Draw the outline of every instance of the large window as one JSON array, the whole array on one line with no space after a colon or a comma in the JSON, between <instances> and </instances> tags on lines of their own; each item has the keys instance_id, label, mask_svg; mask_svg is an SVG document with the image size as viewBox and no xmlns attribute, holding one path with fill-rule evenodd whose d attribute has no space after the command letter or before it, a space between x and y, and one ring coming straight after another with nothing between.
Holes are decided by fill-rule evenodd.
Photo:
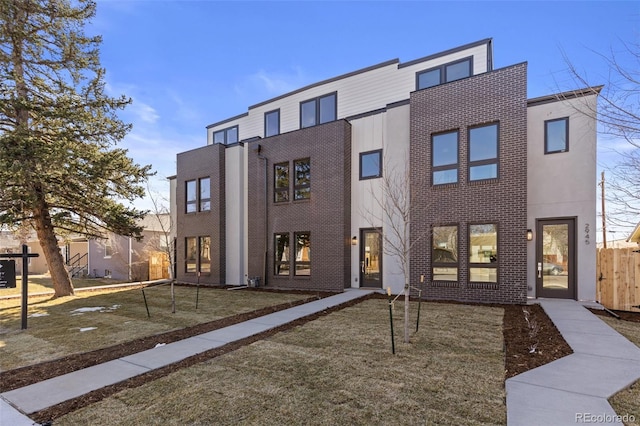
<instances>
[{"instance_id":1,"label":"large window","mask_svg":"<svg viewBox=\"0 0 640 426\"><path fill-rule=\"evenodd\" d=\"M457 225L450 225L448 226L437 226L433 227L432 244L432 281L458 281L458 229Z\"/></svg>"},{"instance_id":2,"label":"large window","mask_svg":"<svg viewBox=\"0 0 640 426\"><path fill-rule=\"evenodd\" d=\"M550 120L545 121L545 154L564 152L569 151L569 119L567 117L558 119Z\"/></svg>"},{"instance_id":3,"label":"large window","mask_svg":"<svg viewBox=\"0 0 640 426\"><path fill-rule=\"evenodd\" d=\"M199 272L206 273L211 273L211 238L208 236L199 237L198 245L199 243Z\"/></svg>"},{"instance_id":4,"label":"large window","mask_svg":"<svg viewBox=\"0 0 640 426\"><path fill-rule=\"evenodd\" d=\"M310 158L298 160L294 162L295 171L294 194L294 199L297 200L310 199Z\"/></svg>"},{"instance_id":5,"label":"large window","mask_svg":"<svg viewBox=\"0 0 640 426\"><path fill-rule=\"evenodd\" d=\"M289 233L278 233L274 235L275 254L274 263L274 274L277 276L286 276L290 275L290 262L289 239Z\"/></svg>"},{"instance_id":6,"label":"large window","mask_svg":"<svg viewBox=\"0 0 640 426\"><path fill-rule=\"evenodd\" d=\"M197 270L197 258L198 254L197 241L197 237L186 237L185 240L185 273L195 273Z\"/></svg>"},{"instance_id":7,"label":"large window","mask_svg":"<svg viewBox=\"0 0 640 426\"><path fill-rule=\"evenodd\" d=\"M294 260L295 276L311 276L310 244L310 232L294 232L295 248L295 258Z\"/></svg>"},{"instance_id":8,"label":"large window","mask_svg":"<svg viewBox=\"0 0 640 426\"><path fill-rule=\"evenodd\" d=\"M335 121L337 116L337 96L336 92L331 94L301 102L300 107L300 127L302 128L309 127L333 121Z\"/></svg>"},{"instance_id":9,"label":"large window","mask_svg":"<svg viewBox=\"0 0 640 426\"><path fill-rule=\"evenodd\" d=\"M360 153L360 180L378 178L382 176L382 150L376 150L372 151Z\"/></svg>"},{"instance_id":10,"label":"large window","mask_svg":"<svg viewBox=\"0 0 640 426\"><path fill-rule=\"evenodd\" d=\"M193 213L197 211L209 211L211 208L211 181L209 177L208 177L186 181L186 207L185 209L186 213Z\"/></svg>"},{"instance_id":11,"label":"large window","mask_svg":"<svg viewBox=\"0 0 640 426\"><path fill-rule=\"evenodd\" d=\"M458 131L453 131L432 136L432 185L438 185L458 182Z\"/></svg>"},{"instance_id":12,"label":"large window","mask_svg":"<svg viewBox=\"0 0 640 426\"><path fill-rule=\"evenodd\" d=\"M469 280L473 282L484 282L497 283L498 254L498 239L497 234L498 232L496 224L474 224L469 226L469 272L470 276Z\"/></svg>"},{"instance_id":13,"label":"large window","mask_svg":"<svg viewBox=\"0 0 640 426\"><path fill-rule=\"evenodd\" d=\"M499 127L497 123L488 125L475 127L469 129L469 180L471 181L498 178L498 165Z\"/></svg>"},{"instance_id":14,"label":"large window","mask_svg":"<svg viewBox=\"0 0 640 426\"><path fill-rule=\"evenodd\" d=\"M280 110L273 110L275 111L266 112L264 117L265 127L264 133L266 137L277 135L280 133Z\"/></svg>"},{"instance_id":15,"label":"large window","mask_svg":"<svg viewBox=\"0 0 640 426\"><path fill-rule=\"evenodd\" d=\"M214 144L230 144L238 142L238 126L235 126L214 132L213 136L213 140Z\"/></svg>"},{"instance_id":16,"label":"large window","mask_svg":"<svg viewBox=\"0 0 640 426\"><path fill-rule=\"evenodd\" d=\"M289 165L288 161L283 163L279 163L274 165L274 202L285 202L289 201Z\"/></svg>"},{"instance_id":17,"label":"large window","mask_svg":"<svg viewBox=\"0 0 640 426\"><path fill-rule=\"evenodd\" d=\"M419 90L471 76L473 73L473 64L472 57L468 57L463 59L419 72L416 75L416 89Z\"/></svg>"}]
</instances>

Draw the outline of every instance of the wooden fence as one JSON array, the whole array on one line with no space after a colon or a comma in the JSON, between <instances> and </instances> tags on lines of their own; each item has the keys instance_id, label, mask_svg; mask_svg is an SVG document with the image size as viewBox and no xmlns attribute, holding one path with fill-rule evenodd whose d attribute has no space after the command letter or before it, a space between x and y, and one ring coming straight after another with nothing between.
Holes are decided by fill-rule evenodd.
<instances>
[{"instance_id":1,"label":"wooden fence","mask_svg":"<svg viewBox=\"0 0 640 426\"><path fill-rule=\"evenodd\" d=\"M168 279L169 277L169 267L170 263L167 253L161 252L151 252L149 255L149 280Z\"/></svg>"},{"instance_id":2,"label":"wooden fence","mask_svg":"<svg viewBox=\"0 0 640 426\"><path fill-rule=\"evenodd\" d=\"M607 308L617 310L640 312L640 270L640 253L636 252L639 248L599 248L597 252L596 278L597 282L597 297L599 302Z\"/></svg>"}]
</instances>

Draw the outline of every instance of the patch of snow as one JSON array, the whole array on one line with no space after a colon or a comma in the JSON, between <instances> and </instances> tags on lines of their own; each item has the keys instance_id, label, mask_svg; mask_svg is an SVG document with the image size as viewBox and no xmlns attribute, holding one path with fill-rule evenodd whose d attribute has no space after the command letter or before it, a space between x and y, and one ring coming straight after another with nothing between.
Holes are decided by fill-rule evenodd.
<instances>
[{"instance_id":1,"label":"patch of snow","mask_svg":"<svg viewBox=\"0 0 640 426\"><path fill-rule=\"evenodd\" d=\"M156 344L154 348L156 348L161 347L166 345L166 343L159 343L157 344Z\"/></svg>"},{"instance_id":2,"label":"patch of snow","mask_svg":"<svg viewBox=\"0 0 640 426\"><path fill-rule=\"evenodd\" d=\"M121 307L121 305L115 304L108 308L100 306L96 307L85 307L76 309L71 311L71 315L80 315L89 312L112 312L116 310Z\"/></svg>"},{"instance_id":3,"label":"patch of snow","mask_svg":"<svg viewBox=\"0 0 640 426\"><path fill-rule=\"evenodd\" d=\"M93 330L97 329L97 327L86 327L84 328L80 328L80 332L90 331Z\"/></svg>"},{"instance_id":4,"label":"patch of snow","mask_svg":"<svg viewBox=\"0 0 640 426\"><path fill-rule=\"evenodd\" d=\"M34 313L30 315L28 316L30 317L42 317L49 316L49 313Z\"/></svg>"}]
</instances>

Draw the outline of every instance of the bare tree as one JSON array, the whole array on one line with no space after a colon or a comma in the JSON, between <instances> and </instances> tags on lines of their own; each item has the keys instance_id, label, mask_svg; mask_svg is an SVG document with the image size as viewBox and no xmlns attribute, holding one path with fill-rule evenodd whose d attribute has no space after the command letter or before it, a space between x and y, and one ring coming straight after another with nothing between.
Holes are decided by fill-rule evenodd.
<instances>
[{"instance_id":1,"label":"bare tree","mask_svg":"<svg viewBox=\"0 0 640 426\"><path fill-rule=\"evenodd\" d=\"M404 342L409 344L410 332L409 322L410 280L410 257L412 249L421 239L421 235L416 235L412 237L410 233L411 221L417 206L412 201L410 179L410 172L407 166L405 171L391 164L386 157L383 161L383 176L370 184L370 192L372 203L371 207L366 209L361 214L371 225L377 229L382 239L382 249L383 253L395 259L402 270L404 281L404 297L405 301L404 314ZM407 160L404 164L409 164Z\"/></svg>"},{"instance_id":2,"label":"bare tree","mask_svg":"<svg viewBox=\"0 0 640 426\"><path fill-rule=\"evenodd\" d=\"M609 175L606 199L610 204L609 215L606 219L613 225L626 227L637 224L640 214L640 43L626 43L622 41L619 48L612 47L607 54L593 52L607 66L608 76L597 76L606 82L604 87L591 85L586 73L579 70L564 53L563 54L572 83L581 87L589 87L593 94L599 94L599 103L581 105L580 110L598 120L600 133L608 136L610 150L618 154L619 162L608 167Z\"/></svg>"}]
</instances>

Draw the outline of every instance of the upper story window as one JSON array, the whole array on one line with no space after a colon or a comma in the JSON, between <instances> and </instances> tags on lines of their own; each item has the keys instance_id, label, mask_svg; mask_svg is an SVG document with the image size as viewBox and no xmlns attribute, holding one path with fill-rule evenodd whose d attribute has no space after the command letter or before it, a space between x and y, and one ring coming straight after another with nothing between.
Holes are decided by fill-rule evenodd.
<instances>
[{"instance_id":1,"label":"upper story window","mask_svg":"<svg viewBox=\"0 0 640 426\"><path fill-rule=\"evenodd\" d=\"M211 208L211 182L209 177L208 177L186 181L186 200L185 213L193 213L197 211L209 211Z\"/></svg>"},{"instance_id":2,"label":"upper story window","mask_svg":"<svg viewBox=\"0 0 640 426\"><path fill-rule=\"evenodd\" d=\"M232 144L238 142L238 132L239 134L238 126L234 126L226 129L220 130L213 133L213 140L214 144Z\"/></svg>"},{"instance_id":3,"label":"upper story window","mask_svg":"<svg viewBox=\"0 0 640 426\"><path fill-rule=\"evenodd\" d=\"M294 200L310 199L310 158L305 159L297 160L294 163L295 171L294 194Z\"/></svg>"},{"instance_id":4,"label":"upper story window","mask_svg":"<svg viewBox=\"0 0 640 426\"><path fill-rule=\"evenodd\" d=\"M416 75L416 90L424 89L430 87L468 77L473 74L473 57L469 57L423 71L418 72Z\"/></svg>"},{"instance_id":5,"label":"upper story window","mask_svg":"<svg viewBox=\"0 0 640 426\"><path fill-rule=\"evenodd\" d=\"M498 229L496 224L474 224L469 226L469 280L473 282L486 282L497 283L498 254Z\"/></svg>"},{"instance_id":6,"label":"upper story window","mask_svg":"<svg viewBox=\"0 0 640 426\"><path fill-rule=\"evenodd\" d=\"M274 165L274 202L285 202L289 201L289 162L285 162L283 163L279 163Z\"/></svg>"},{"instance_id":7,"label":"upper story window","mask_svg":"<svg viewBox=\"0 0 640 426\"><path fill-rule=\"evenodd\" d=\"M337 93L334 93L305 101L300 103L300 127L303 128L310 127L328 122L335 121L337 116Z\"/></svg>"},{"instance_id":8,"label":"upper story window","mask_svg":"<svg viewBox=\"0 0 640 426\"><path fill-rule=\"evenodd\" d=\"M451 225L449 226L434 226L432 238L432 254L431 258L432 266L432 281L458 281L458 225Z\"/></svg>"},{"instance_id":9,"label":"upper story window","mask_svg":"<svg viewBox=\"0 0 640 426\"><path fill-rule=\"evenodd\" d=\"M544 121L545 127L545 154L554 153L565 152L569 150L569 117Z\"/></svg>"},{"instance_id":10,"label":"upper story window","mask_svg":"<svg viewBox=\"0 0 640 426\"><path fill-rule=\"evenodd\" d=\"M458 183L458 130L450 132L432 135L432 184L436 185L454 183Z\"/></svg>"},{"instance_id":11,"label":"upper story window","mask_svg":"<svg viewBox=\"0 0 640 426\"><path fill-rule=\"evenodd\" d=\"M469 180L471 181L498 178L498 155L499 127L497 122L493 124L475 127L469 129Z\"/></svg>"},{"instance_id":12,"label":"upper story window","mask_svg":"<svg viewBox=\"0 0 640 426\"><path fill-rule=\"evenodd\" d=\"M264 118L265 127L264 132L265 137L268 137L280 134L280 110L269 111L271 112L266 112Z\"/></svg>"},{"instance_id":13,"label":"upper story window","mask_svg":"<svg viewBox=\"0 0 640 426\"><path fill-rule=\"evenodd\" d=\"M360 180L370 179L374 178L378 178L382 176L382 150L376 150L372 151L360 153Z\"/></svg>"}]
</instances>

